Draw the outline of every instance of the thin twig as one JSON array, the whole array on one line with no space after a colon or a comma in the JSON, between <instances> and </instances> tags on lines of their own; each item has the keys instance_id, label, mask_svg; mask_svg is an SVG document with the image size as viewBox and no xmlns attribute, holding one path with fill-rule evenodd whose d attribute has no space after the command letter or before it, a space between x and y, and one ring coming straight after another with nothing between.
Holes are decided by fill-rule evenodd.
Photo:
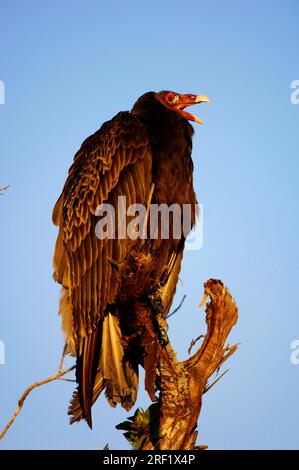
<instances>
[{"instance_id":1,"label":"thin twig","mask_svg":"<svg viewBox=\"0 0 299 470\"><path fill-rule=\"evenodd\" d=\"M58 373L60 373L62 370L64 362L64 360L66 353L67 347L67 343L65 343L64 346L58 369Z\"/></svg>"},{"instance_id":2,"label":"thin twig","mask_svg":"<svg viewBox=\"0 0 299 470\"><path fill-rule=\"evenodd\" d=\"M41 381L31 384L25 391L21 397L18 402L18 406L12 416L3 430L0 435L0 441L4 437L8 430L11 426L22 409L24 402L27 397L32 391L32 390L45 384L56 380L65 375L71 371L75 369L75 365L66 370L62 371L61 371L56 374L55 375Z\"/></svg>"},{"instance_id":3,"label":"thin twig","mask_svg":"<svg viewBox=\"0 0 299 470\"><path fill-rule=\"evenodd\" d=\"M211 384L206 386L206 387L203 393L205 393L209 390L229 371L229 369L227 369Z\"/></svg>"},{"instance_id":4,"label":"thin twig","mask_svg":"<svg viewBox=\"0 0 299 470\"><path fill-rule=\"evenodd\" d=\"M193 347L200 339L206 337L203 335L198 336L197 338L193 339L192 340L188 349L188 353L190 356L191 351Z\"/></svg>"},{"instance_id":5,"label":"thin twig","mask_svg":"<svg viewBox=\"0 0 299 470\"><path fill-rule=\"evenodd\" d=\"M186 294L185 294L182 299L179 305L171 312L166 316L166 319L170 318L173 315L181 308L186 298Z\"/></svg>"},{"instance_id":6,"label":"thin twig","mask_svg":"<svg viewBox=\"0 0 299 470\"><path fill-rule=\"evenodd\" d=\"M74 379L70 379L60 378L57 380L68 382L76 383L76 380Z\"/></svg>"},{"instance_id":7,"label":"thin twig","mask_svg":"<svg viewBox=\"0 0 299 470\"><path fill-rule=\"evenodd\" d=\"M7 185L3 187L0 187L0 195L3 195L5 191L9 188L9 185Z\"/></svg>"}]
</instances>

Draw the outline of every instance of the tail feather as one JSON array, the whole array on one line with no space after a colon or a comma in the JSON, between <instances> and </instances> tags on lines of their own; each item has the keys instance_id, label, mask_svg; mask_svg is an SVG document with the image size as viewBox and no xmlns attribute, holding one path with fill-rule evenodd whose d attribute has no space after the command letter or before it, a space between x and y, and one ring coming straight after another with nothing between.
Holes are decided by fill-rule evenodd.
<instances>
[{"instance_id":1,"label":"tail feather","mask_svg":"<svg viewBox=\"0 0 299 470\"><path fill-rule=\"evenodd\" d=\"M128 411L136 401L138 385L138 366L133 364L127 356L122 343L122 335L118 318L110 313L107 314L103 320L98 330L84 340L82 352L77 359L77 368L76 373L78 388L74 393L70 404L69 413L71 416L71 424L83 418L87 421L90 427L92 426L91 411L92 406L99 396L102 391L106 388L106 396L110 405L115 407L118 402Z\"/></svg>"},{"instance_id":2,"label":"tail feather","mask_svg":"<svg viewBox=\"0 0 299 470\"><path fill-rule=\"evenodd\" d=\"M138 385L138 366L134 367L126 357L122 343L122 335L118 320L115 316L108 314L103 323L103 327L102 346L99 365L99 372L103 371L103 375L106 386L106 396L111 406L115 407L117 403L120 403L127 411L135 404Z\"/></svg>"},{"instance_id":3,"label":"tail feather","mask_svg":"<svg viewBox=\"0 0 299 470\"><path fill-rule=\"evenodd\" d=\"M70 420L70 424L72 424L79 421L84 418L80 402L79 394L78 390L75 390L72 397L68 411L68 413L71 417ZM105 387L105 383L102 376L100 377L97 375L95 383L93 390L92 404L90 405L92 406L99 396ZM92 421L91 424L92 426Z\"/></svg>"}]
</instances>

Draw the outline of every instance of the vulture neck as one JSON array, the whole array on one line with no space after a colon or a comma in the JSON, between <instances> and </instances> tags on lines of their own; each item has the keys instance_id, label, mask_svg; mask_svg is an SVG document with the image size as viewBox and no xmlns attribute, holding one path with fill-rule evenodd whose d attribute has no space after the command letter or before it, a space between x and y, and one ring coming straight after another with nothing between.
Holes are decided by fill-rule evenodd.
<instances>
[{"instance_id":1,"label":"vulture neck","mask_svg":"<svg viewBox=\"0 0 299 470\"><path fill-rule=\"evenodd\" d=\"M193 163L191 157L193 128L188 121L176 112L168 109L158 102L153 92L149 92L138 99L131 112L139 117L147 127L151 147L153 154L153 174L154 178L158 176L162 169L172 174L176 174L179 168L182 181L189 179L193 172Z\"/></svg>"},{"instance_id":2,"label":"vulture neck","mask_svg":"<svg viewBox=\"0 0 299 470\"><path fill-rule=\"evenodd\" d=\"M191 156L193 128L187 120L174 111L168 109L157 101L153 93L148 93L140 98L134 106L131 112L139 118L147 128L147 131L152 152L152 181L155 185L151 203L165 203L169 205L175 203L181 206L188 204L192 204L192 226L195 222L195 209L196 197L193 185L193 164Z\"/></svg>"}]
</instances>

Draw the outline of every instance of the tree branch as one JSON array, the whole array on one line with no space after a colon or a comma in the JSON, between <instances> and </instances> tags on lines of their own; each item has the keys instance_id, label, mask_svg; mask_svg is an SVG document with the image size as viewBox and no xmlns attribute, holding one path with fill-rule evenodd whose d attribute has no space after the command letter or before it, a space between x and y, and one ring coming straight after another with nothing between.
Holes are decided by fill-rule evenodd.
<instances>
[{"instance_id":1,"label":"tree branch","mask_svg":"<svg viewBox=\"0 0 299 470\"><path fill-rule=\"evenodd\" d=\"M5 191L9 188L9 185L7 185L3 187L0 187L0 195L3 195Z\"/></svg>"},{"instance_id":2,"label":"tree branch","mask_svg":"<svg viewBox=\"0 0 299 470\"><path fill-rule=\"evenodd\" d=\"M54 375L48 378L41 381L36 382L30 385L25 391L21 397L18 402L18 405L15 411L0 435L0 441L4 437L11 426L21 411L26 398L32 391L34 389L48 383L59 379L71 371L74 370L75 366L73 366L63 371L59 371Z\"/></svg>"}]
</instances>

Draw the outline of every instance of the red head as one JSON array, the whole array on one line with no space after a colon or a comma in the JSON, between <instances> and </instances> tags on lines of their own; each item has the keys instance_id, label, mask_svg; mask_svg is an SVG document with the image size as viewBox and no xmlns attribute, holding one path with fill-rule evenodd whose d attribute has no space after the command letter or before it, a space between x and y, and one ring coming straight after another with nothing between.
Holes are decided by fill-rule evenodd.
<instances>
[{"instance_id":1,"label":"red head","mask_svg":"<svg viewBox=\"0 0 299 470\"><path fill-rule=\"evenodd\" d=\"M211 103L208 97L204 95L185 94L181 94L170 91L162 91L155 94L156 99L167 108L174 111L178 113L186 119L192 121L203 124L202 120L192 114L185 111L184 110L186 107L204 102Z\"/></svg>"}]
</instances>

